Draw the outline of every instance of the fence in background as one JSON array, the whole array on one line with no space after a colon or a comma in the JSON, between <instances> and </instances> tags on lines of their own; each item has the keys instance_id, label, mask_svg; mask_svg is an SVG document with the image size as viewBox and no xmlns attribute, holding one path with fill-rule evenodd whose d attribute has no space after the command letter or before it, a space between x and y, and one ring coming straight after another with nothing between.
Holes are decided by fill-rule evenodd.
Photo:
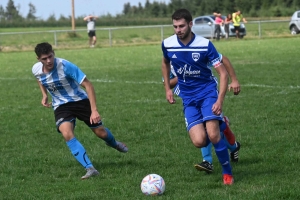
<instances>
[{"instance_id":1,"label":"fence in background","mask_svg":"<svg viewBox=\"0 0 300 200\"><path fill-rule=\"evenodd\" d=\"M70 30L31 31L33 32L18 32L0 33L0 51L32 50L37 43L44 42L46 41L53 44L57 48L82 48L89 47L88 42L88 37L86 29L78 29L74 31ZM165 38L173 34L173 30L172 25L157 25L153 26L138 26L124 27L102 28L96 28L97 42L96 47L104 47L123 46L149 44L158 44ZM251 21L246 24L247 35L243 39L258 39L265 38L288 37L295 37L290 34L290 31L288 26L289 22L288 20L271 20L267 21Z\"/></svg>"}]
</instances>

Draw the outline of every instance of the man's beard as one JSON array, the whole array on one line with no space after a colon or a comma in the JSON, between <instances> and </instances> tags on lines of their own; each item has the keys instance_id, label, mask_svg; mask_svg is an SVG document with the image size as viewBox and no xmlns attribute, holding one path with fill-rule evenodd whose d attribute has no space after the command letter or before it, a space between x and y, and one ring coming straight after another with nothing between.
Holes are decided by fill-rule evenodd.
<instances>
[{"instance_id":1,"label":"man's beard","mask_svg":"<svg viewBox=\"0 0 300 200\"><path fill-rule=\"evenodd\" d=\"M191 29L189 27L186 32L185 31L184 35L181 36L177 36L182 40L188 39L187 38L190 34L191 33Z\"/></svg>"}]
</instances>

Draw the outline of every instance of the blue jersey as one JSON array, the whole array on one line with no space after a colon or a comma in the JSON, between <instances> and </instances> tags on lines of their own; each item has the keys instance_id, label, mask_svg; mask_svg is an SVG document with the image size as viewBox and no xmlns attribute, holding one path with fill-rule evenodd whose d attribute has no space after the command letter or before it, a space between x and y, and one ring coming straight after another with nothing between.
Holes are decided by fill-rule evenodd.
<instances>
[{"instance_id":1,"label":"blue jersey","mask_svg":"<svg viewBox=\"0 0 300 200\"><path fill-rule=\"evenodd\" d=\"M214 67L218 67L221 63L219 55L213 44L209 40L195 34L193 38L188 45L183 45L177 37L177 35L173 35L162 42L162 48L163 54L166 59L171 62L175 72L177 74L179 87L180 87L180 96L183 98L191 98L196 96L201 99L205 97L210 97L212 94L215 98L216 92L210 92L217 90L217 82L213 74L211 69L212 67L207 65L210 63Z\"/></svg>"},{"instance_id":2,"label":"blue jersey","mask_svg":"<svg viewBox=\"0 0 300 200\"><path fill-rule=\"evenodd\" d=\"M48 73L43 73L43 65L40 61L33 66L32 71L33 74L41 84L45 87L52 97L52 106L54 110L59 106L66 103L79 101L88 98L87 93L80 86L86 76L77 66L70 62L66 60L59 58L54 58L54 67L52 71Z\"/></svg>"}]
</instances>

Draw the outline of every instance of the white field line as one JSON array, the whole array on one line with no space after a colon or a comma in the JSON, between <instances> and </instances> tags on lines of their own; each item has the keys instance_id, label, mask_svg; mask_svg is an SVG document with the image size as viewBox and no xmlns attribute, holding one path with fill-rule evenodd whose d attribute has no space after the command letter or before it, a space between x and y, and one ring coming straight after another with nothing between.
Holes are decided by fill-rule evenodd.
<instances>
[{"instance_id":1,"label":"white field line","mask_svg":"<svg viewBox=\"0 0 300 200\"><path fill-rule=\"evenodd\" d=\"M121 81L102 79L88 79L92 82L105 83L118 83L135 84L141 85L148 84L162 84L162 82L156 81L145 81L141 82L137 81ZM250 83L248 84L244 84L240 86L243 87L253 87L266 88L270 88L287 89L300 89L300 85L282 86L267 85L261 84ZM0 81L5 80L36 80L33 78L12 78L0 77Z\"/></svg>"}]
</instances>

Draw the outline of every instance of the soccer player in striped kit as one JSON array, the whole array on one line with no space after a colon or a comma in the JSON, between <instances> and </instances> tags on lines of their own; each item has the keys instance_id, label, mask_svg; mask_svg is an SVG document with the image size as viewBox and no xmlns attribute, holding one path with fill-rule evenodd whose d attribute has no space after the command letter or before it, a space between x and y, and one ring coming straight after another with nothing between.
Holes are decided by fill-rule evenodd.
<instances>
[{"instance_id":1,"label":"soccer player in striped kit","mask_svg":"<svg viewBox=\"0 0 300 200\"><path fill-rule=\"evenodd\" d=\"M179 9L174 12L172 16L173 26L175 34L163 40L162 45L163 58L162 61L162 71L165 82L165 86L166 98L170 104L175 103L173 92L170 88L169 78L170 72L170 61L178 78L178 84L180 88L180 93L183 103L186 126L191 140L194 146L198 148L207 146L211 142L213 145L219 161L222 167L223 183L226 185L232 185L234 181L228 153L225 141L221 137L219 124L222 120L222 107L227 89L228 81L228 75L226 70L219 57L217 50L209 40L194 34L191 30L193 24L191 15L189 11L185 9ZM219 91L217 81L211 70L207 65L210 61L220 77Z\"/></svg>"},{"instance_id":2,"label":"soccer player in striped kit","mask_svg":"<svg viewBox=\"0 0 300 200\"><path fill-rule=\"evenodd\" d=\"M67 145L75 159L86 169L86 174L80 178L82 179L86 179L99 174L99 173L94 167L88 156L84 147L76 138L74 134L74 130L76 123L76 119L83 121L95 134L98 137L105 141L107 145L121 152L125 153L129 150L124 143L116 141L113 135L109 129L103 126L96 104L96 97L93 85L87 78L85 74L74 64L64 59L55 57L55 53L50 44L45 42L36 45L35 50L36 55L39 62L33 65L32 72L36 78L42 94L41 104L45 107L53 107L57 130L60 134L61 133ZM52 103L48 103L48 92L52 98Z\"/></svg>"}]
</instances>

